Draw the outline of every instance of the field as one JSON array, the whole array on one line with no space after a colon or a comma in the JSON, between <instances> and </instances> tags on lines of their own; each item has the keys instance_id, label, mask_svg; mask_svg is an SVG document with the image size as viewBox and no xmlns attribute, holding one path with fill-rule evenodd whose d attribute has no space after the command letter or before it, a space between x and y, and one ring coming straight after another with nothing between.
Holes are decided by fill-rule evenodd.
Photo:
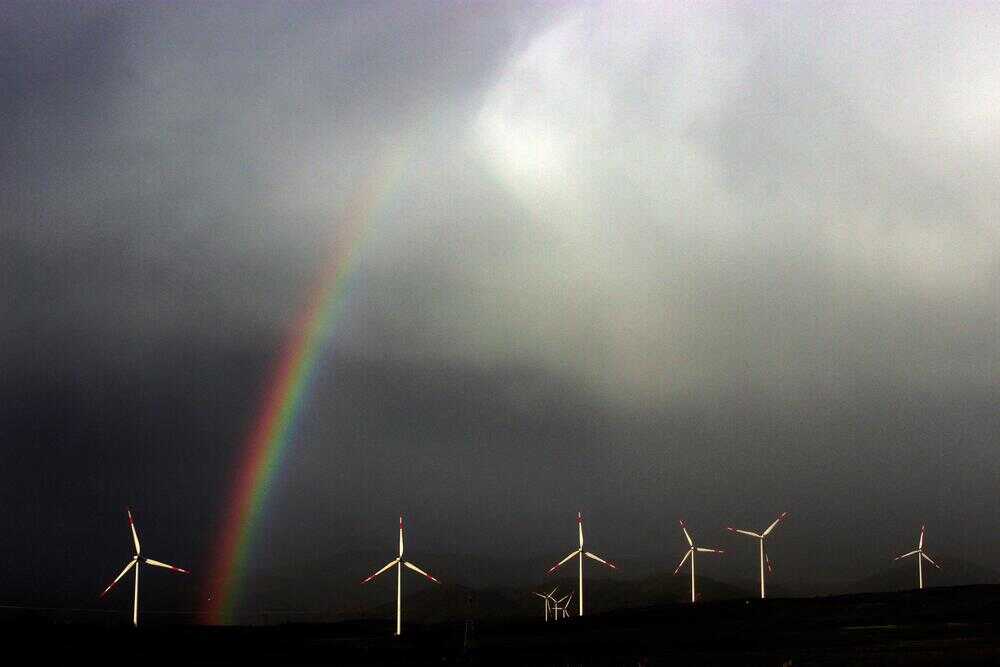
<instances>
[{"instance_id":1,"label":"field","mask_svg":"<svg viewBox=\"0 0 1000 667\"><path fill-rule=\"evenodd\" d=\"M670 604L618 612L609 612L553 623L493 620L458 622L405 625L403 638L391 637L392 624L384 620L254 627L157 626L137 630L51 623L24 619L5 625L7 652L26 657L23 662L47 664L101 663L110 664L236 665L472 664L487 665L664 665L668 664L799 665L882 664L997 664L1000 660L1000 586L968 586L900 592L828 597L707 602L696 605Z\"/></svg>"}]
</instances>

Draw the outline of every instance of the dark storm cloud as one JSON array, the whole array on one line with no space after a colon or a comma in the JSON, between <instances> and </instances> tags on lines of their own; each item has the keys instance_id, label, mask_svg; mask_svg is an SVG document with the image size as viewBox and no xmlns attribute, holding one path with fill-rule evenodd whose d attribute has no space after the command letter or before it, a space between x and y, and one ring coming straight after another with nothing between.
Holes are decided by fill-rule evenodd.
<instances>
[{"instance_id":1,"label":"dark storm cloud","mask_svg":"<svg viewBox=\"0 0 1000 667\"><path fill-rule=\"evenodd\" d=\"M650 557L676 536L663 527L680 512L715 529L725 520L759 522L786 507L803 517L785 563L831 543L849 551L855 539L875 544L873 556L829 556L831 568L861 575L923 519L986 526L995 521L997 368L1000 363L1000 162L994 149L1000 138L1000 21L993 7L864 9L600 4L533 7L476 4L394 5L5 4L0 28L4 154L0 165L3 399L7 505L33 505L12 526L47 541L44 514L62 513L56 532L114 531L124 502L144 503L172 546L202 560L268 372L360 184L388 146L408 156L393 187L379 202L332 342L326 349L266 521L267 562L382 544L377 517L420 506L427 539L450 551L516 548L532 554L563 550L579 505L592 513L608 551ZM939 526L956 549L982 559L1000 557L981 533Z\"/></svg>"},{"instance_id":2,"label":"dark storm cloud","mask_svg":"<svg viewBox=\"0 0 1000 667\"><path fill-rule=\"evenodd\" d=\"M175 9L114 8L105 12L66 9L75 19L60 22L62 37L12 45L10 76L28 99L15 98L13 154L4 188L11 205L18 255L75 278L40 286L57 290L54 313L77 322L116 299L108 316L93 318L111 328L152 328L164 335L195 336L226 321L283 330L344 215L344 207L387 136L420 132L422 120L435 112L461 120L462 111L449 98L479 85L514 30L505 20L481 21L477 11L443 7L432 12L403 13L382 7L276 7L248 13L236 5ZM46 32L37 8L27 8L30 17L11 22L11 32ZM17 271L15 280L34 280L30 271Z\"/></svg>"}]
</instances>

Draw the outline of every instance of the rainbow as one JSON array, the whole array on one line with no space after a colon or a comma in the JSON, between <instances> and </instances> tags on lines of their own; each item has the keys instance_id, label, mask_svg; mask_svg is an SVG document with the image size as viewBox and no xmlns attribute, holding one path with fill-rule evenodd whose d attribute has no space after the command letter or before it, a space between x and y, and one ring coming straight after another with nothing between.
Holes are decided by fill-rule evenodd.
<instances>
[{"instance_id":1,"label":"rainbow","mask_svg":"<svg viewBox=\"0 0 1000 667\"><path fill-rule=\"evenodd\" d=\"M240 590L257 527L273 481L294 434L294 427L324 345L343 308L350 276L357 264L358 250L401 173L405 161L397 151L386 151L352 198L347 207L345 224L341 225L334 241L331 254L309 295L304 308L294 324L271 374L245 446L245 452L229 497L209 581L210 595L205 615L209 624L230 624L239 602Z\"/></svg>"}]
</instances>

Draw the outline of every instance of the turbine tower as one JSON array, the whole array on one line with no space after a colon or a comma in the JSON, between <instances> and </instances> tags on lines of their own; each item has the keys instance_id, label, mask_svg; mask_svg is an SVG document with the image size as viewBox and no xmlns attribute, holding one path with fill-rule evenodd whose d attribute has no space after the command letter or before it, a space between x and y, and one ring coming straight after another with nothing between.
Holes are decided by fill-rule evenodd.
<instances>
[{"instance_id":1,"label":"turbine tower","mask_svg":"<svg viewBox=\"0 0 1000 667\"><path fill-rule=\"evenodd\" d=\"M403 560L404 549L403 530L403 519L401 514L399 520L399 539L398 556L383 567L362 581L361 584L366 584L394 566L396 567L397 573L397 593L396 636L401 636L402 597L401 593L402 579L402 567L406 567L423 576L435 583L440 583L439 580L424 571L412 563Z\"/></svg>"},{"instance_id":2,"label":"turbine tower","mask_svg":"<svg viewBox=\"0 0 1000 667\"><path fill-rule=\"evenodd\" d=\"M921 526L917 548L910 552L896 557L894 561L916 555L918 566L918 585L919 589L923 589L924 585L923 583L922 562L925 559L937 569L941 569L924 551L925 526Z\"/></svg>"},{"instance_id":3,"label":"turbine tower","mask_svg":"<svg viewBox=\"0 0 1000 667\"><path fill-rule=\"evenodd\" d=\"M584 543L582 513L578 512L578 526L579 548L572 552L558 563L548 570L549 575L568 561L575 557L579 557L578 570L578 604L579 616L583 616L583 561L584 557L592 559L613 569L618 569L614 564L590 552L583 549Z\"/></svg>"},{"instance_id":4,"label":"turbine tower","mask_svg":"<svg viewBox=\"0 0 1000 667\"><path fill-rule=\"evenodd\" d=\"M782 521L789 515L788 512L782 512L768 528L761 533L740 529L736 529L732 527L726 527L730 532L742 534L753 538L759 540L760 568L760 598L765 599L765 563L769 572L773 572L770 561L765 552L764 546L764 542L767 537L777 526Z\"/></svg>"},{"instance_id":5,"label":"turbine tower","mask_svg":"<svg viewBox=\"0 0 1000 667\"><path fill-rule=\"evenodd\" d=\"M689 548L675 570L674 575L678 573L686 561L690 558L691 590L691 601L693 604L696 600L695 567L695 555L697 552L722 554L724 550L696 546L688 530L684 521L680 519L679 523L682 530L689 545Z\"/></svg>"},{"instance_id":6,"label":"turbine tower","mask_svg":"<svg viewBox=\"0 0 1000 667\"><path fill-rule=\"evenodd\" d=\"M114 580L101 594L102 598L119 582L130 569L135 568L133 611L133 624L136 628L138 624L139 582L139 569L142 564L168 569L179 573L188 574L187 570L152 559L141 556L141 548L131 512L127 508L127 513L134 543L134 555L121 572Z\"/></svg>"}]
</instances>

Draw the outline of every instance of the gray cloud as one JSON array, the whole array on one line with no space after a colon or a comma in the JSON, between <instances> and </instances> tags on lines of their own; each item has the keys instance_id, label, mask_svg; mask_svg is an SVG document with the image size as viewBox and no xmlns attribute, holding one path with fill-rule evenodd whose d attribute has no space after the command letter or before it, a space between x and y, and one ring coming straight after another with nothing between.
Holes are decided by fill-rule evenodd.
<instances>
[{"instance_id":1,"label":"gray cloud","mask_svg":"<svg viewBox=\"0 0 1000 667\"><path fill-rule=\"evenodd\" d=\"M980 522L996 516L986 501L997 481L995 413L1000 362L1000 78L1000 16L994 6L858 8L733 5L355 5L57 5L7 5L0 29L9 131L0 176L3 224L0 362L10 370L4 395L27 396L11 379L33 378L28 404L45 404L46 382L117 385L116 377L152 375L169 388L152 403L191 402L173 427L221 420L208 438L175 445L190 456L207 447L219 471L183 502L203 503L237 454L266 367L302 306L357 189L390 145L408 157L372 222L337 330L320 369L285 485L276 493L275 532L309 532L297 519L312 502L358 542L371 536L358 516L370 507L389 513L413 496L441 517L437 535L457 549L465 536L484 549L503 537L540 552L552 547L547 529L520 529L523 517L556 518L583 502L600 507L612 538L638 554L663 537L653 504L687 507L711 522L757 498L762 513L823 498L831 512L814 511L800 553L823 539L835 521L880 507L899 521L915 522L906 505L942 521L950 511ZM478 514L498 520L496 537L475 537ZM111 408L89 406L65 419L113 418ZM976 553L993 553L975 535L951 535ZM392 453L412 451L426 458L414 469ZM538 502L532 495L553 478L565 480Z\"/></svg>"}]
</instances>

